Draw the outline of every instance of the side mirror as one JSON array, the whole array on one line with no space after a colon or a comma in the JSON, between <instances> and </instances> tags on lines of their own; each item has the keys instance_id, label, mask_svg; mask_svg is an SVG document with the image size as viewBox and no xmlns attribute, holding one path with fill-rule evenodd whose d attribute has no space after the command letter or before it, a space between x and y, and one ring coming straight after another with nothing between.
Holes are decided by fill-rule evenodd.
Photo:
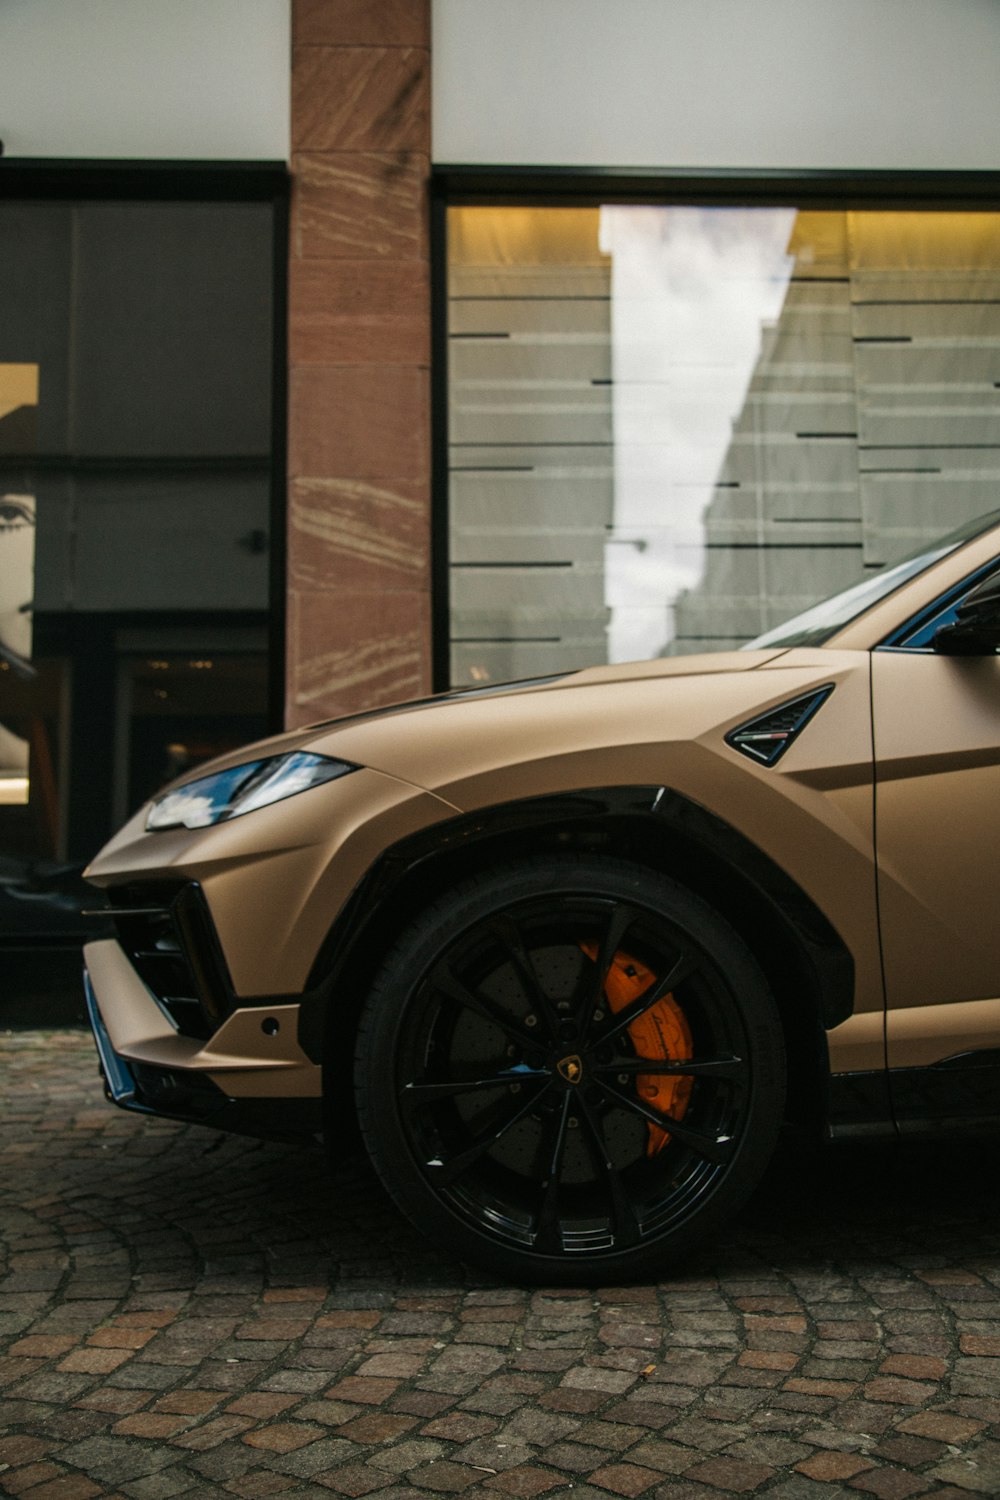
<instances>
[{"instance_id":1,"label":"side mirror","mask_svg":"<svg viewBox=\"0 0 1000 1500\"><path fill-rule=\"evenodd\" d=\"M940 628L933 637L932 645L935 652L950 655L977 656L995 655L1000 649L1000 572L987 577L971 591L957 608L955 621Z\"/></svg>"}]
</instances>

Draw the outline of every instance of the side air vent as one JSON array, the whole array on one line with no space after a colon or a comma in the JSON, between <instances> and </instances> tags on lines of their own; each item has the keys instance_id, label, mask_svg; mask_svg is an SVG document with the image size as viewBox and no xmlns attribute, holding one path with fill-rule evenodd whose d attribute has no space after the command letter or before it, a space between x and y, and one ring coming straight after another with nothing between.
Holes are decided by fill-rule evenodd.
<instances>
[{"instance_id":1,"label":"side air vent","mask_svg":"<svg viewBox=\"0 0 1000 1500\"><path fill-rule=\"evenodd\" d=\"M790 701L736 728L726 735L726 743L752 760L769 767L775 765L798 735L833 691L833 683Z\"/></svg>"}]
</instances>

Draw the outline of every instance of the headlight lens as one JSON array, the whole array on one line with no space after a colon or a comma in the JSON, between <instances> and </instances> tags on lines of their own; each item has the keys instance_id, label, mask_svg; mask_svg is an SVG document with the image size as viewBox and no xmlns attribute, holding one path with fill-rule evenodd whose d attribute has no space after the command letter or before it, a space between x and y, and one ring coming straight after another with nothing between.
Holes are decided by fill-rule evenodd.
<instances>
[{"instance_id":1,"label":"headlight lens","mask_svg":"<svg viewBox=\"0 0 1000 1500\"><path fill-rule=\"evenodd\" d=\"M282 800L314 786L336 779L358 768L352 764L305 752L292 753L254 761L190 782L157 798L150 809L146 822L146 831L159 831L177 827L195 829L210 826Z\"/></svg>"}]
</instances>

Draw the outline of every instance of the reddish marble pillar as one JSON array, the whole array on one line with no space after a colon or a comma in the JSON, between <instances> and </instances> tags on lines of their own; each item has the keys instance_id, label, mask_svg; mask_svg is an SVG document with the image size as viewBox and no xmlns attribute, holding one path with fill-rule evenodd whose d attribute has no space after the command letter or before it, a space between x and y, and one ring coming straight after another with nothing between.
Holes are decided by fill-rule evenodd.
<instances>
[{"instance_id":1,"label":"reddish marble pillar","mask_svg":"<svg viewBox=\"0 0 1000 1500\"><path fill-rule=\"evenodd\" d=\"M293 0L292 133L293 192L289 297L289 558L286 722L292 726L425 693L430 687L430 424L429 401L430 315L427 198L429 167L429 0Z\"/></svg>"}]
</instances>

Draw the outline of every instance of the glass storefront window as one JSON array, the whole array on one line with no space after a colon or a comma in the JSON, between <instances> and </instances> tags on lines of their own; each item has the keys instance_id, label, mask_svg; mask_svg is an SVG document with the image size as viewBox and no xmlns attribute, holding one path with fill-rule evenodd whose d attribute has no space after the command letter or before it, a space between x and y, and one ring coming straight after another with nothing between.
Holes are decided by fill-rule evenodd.
<instances>
[{"instance_id":1,"label":"glass storefront window","mask_svg":"<svg viewBox=\"0 0 1000 1500\"><path fill-rule=\"evenodd\" d=\"M0 940L45 932L48 883L54 883L53 911L80 868L122 820L168 775L268 730L269 551L273 481L272 419L275 198L270 187L243 201L27 198L0 205Z\"/></svg>"},{"instance_id":2,"label":"glass storefront window","mask_svg":"<svg viewBox=\"0 0 1000 1500\"><path fill-rule=\"evenodd\" d=\"M456 685L550 672L581 665L735 647L937 534L997 505L1000 214L607 205L593 208L456 207L449 210L450 563L452 680Z\"/></svg>"}]
</instances>

